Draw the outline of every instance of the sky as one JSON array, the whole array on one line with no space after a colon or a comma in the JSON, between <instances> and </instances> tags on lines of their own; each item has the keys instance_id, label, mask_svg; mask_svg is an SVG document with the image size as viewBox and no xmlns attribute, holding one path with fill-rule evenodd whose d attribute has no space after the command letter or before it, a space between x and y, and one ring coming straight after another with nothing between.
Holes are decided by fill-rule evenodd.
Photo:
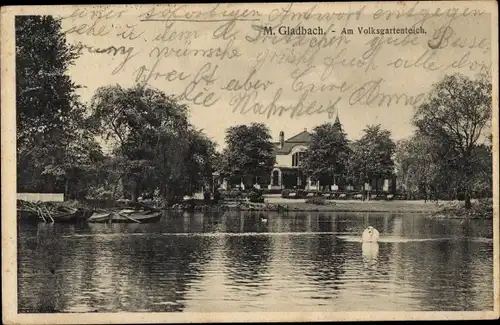
<instances>
[{"instance_id":1,"label":"sky","mask_svg":"<svg viewBox=\"0 0 500 325\"><path fill-rule=\"evenodd\" d=\"M395 141L409 136L413 133L411 122L415 107L424 101L433 84L439 81L447 74L459 72L472 77L491 68L491 16L481 11L463 7L451 2L426 10L425 3L408 3L404 5L359 2L354 4L304 4L214 5L128 6L124 8L109 7L61 10L62 25L70 44L81 45L81 56L68 71L74 82L85 87L80 92L83 101L88 102L98 87L117 84L127 88L144 81L151 72L147 84L175 96L190 107L190 121L223 147L226 128L234 125L260 122L268 124L274 140L278 139L279 132L284 131L286 138L326 122L333 122L337 113L350 140L361 137L364 128L370 124L380 124L391 132ZM279 26L289 30L299 26L326 31L326 35L280 35ZM423 34L375 35L376 29L413 28L423 27ZM280 114L267 114L271 104L290 108ZM275 35L262 36L264 26L271 26Z\"/></svg>"}]
</instances>

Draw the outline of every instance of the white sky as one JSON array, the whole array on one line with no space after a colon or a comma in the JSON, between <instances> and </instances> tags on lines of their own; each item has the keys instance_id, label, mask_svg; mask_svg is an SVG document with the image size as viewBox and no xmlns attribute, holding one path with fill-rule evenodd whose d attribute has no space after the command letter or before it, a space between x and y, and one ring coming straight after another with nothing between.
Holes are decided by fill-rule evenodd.
<instances>
[{"instance_id":1,"label":"white sky","mask_svg":"<svg viewBox=\"0 0 500 325\"><path fill-rule=\"evenodd\" d=\"M142 66L150 70L156 62L156 53L163 48L163 53L177 49L205 49L230 46L240 56L222 59L190 55L181 58L173 56L161 58L156 67L156 72L166 74L174 70L185 75L185 80L150 79L149 84L169 94L180 95L193 80L198 72L207 64L216 69L211 82L199 81L191 97L201 91L207 93L214 92L212 99L219 98L214 105L206 107L184 100L190 107L191 123L202 129L221 146L224 141L225 129L232 125L254 121L268 123L275 141L280 130L284 130L286 139L306 128L310 130L325 121L333 121L335 114L330 116L326 113L290 117L290 112L269 117L252 113L242 114L233 112L234 98L242 92L224 90L232 79L238 79L242 85L259 60L267 54L267 59L256 71L251 80L269 84L266 90L260 89L255 99L249 101L250 105L256 102L268 105L281 87L282 93L276 105L295 105L305 93L298 84L293 85L292 74L310 69L308 75L298 80L304 85L313 84L318 90L322 84L350 85L349 89L343 92L339 89L320 91L307 95L303 105L308 106L313 102L326 106L334 102L349 139L359 138L366 124L380 124L392 132L394 139L406 137L413 133L410 121L414 108L403 99L398 104L394 98L390 106L378 104L380 97L370 105L365 102L350 102L354 92L365 84L381 80L379 90L381 94L416 96L426 92L447 73L459 72L472 76L478 73L482 67L491 65L491 16L467 9L453 9L454 3L444 4L436 14L436 7L426 15L415 15L425 9L425 3L409 4L405 7L391 7L407 13L397 18L395 14L387 19L389 5L366 3L328 5L294 4L289 12L300 13L312 9L309 19L288 18L282 25L294 28L299 23L306 27L336 30L325 35L326 39L337 38L328 46L321 48L282 42L273 45L270 39L251 44L246 38L259 34L252 26L275 26L279 21L268 21L289 5L284 3L273 4L217 6L215 16L205 15L197 19L220 19L229 18L222 13L238 10L241 15L245 9L255 9L259 14L239 17L256 21L236 21L231 32L235 33L230 40L214 39L214 32L231 24L227 22L139 21L148 10L154 9L153 19L186 18L185 13L193 11L208 12L217 5L211 4L188 7L171 6L127 7L120 17L115 17L120 9L116 7L108 19L92 16L93 7L75 12L68 10L61 14L68 16L74 13L77 17L63 19L63 29L72 32L67 35L69 43L80 43L105 50L111 46L130 50L133 55L119 72L112 74L127 56L119 51L117 55L90 53L86 49L69 72L76 83L87 87L80 92L84 101L88 101L98 87L115 83L130 88L135 82L135 74ZM366 35L358 33L358 28L399 28L410 27L422 25L427 34L407 37L408 45L400 44L407 35ZM275 52L277 56L306 52L316 51L310 64L279 63L270 61ZM428 45L435 35L436 29L451 21L446 48L432 49ZM154 40L156 35L163 34L168 25L166 35L189 33L198 37L188 40ZM367 67L369 63L361 61L363 55L375 41L382 44L369 60L377 68ZM123 39L120 35L128 26L134 26L134 32L143 33L134 40ZM326 77L321 80L328 62L338 62ZM318 14L333 13L331 21L319 20ZM305 35L302 43L308 43L323 36ZM343 27L353 29L353 35L340 36ZM384 10L386 15L373 19L378 9ZM351 62L362 62L362 67L348 66ZM112 9L101 10L100 15L110 13ZM390 63L398 60L399 69ZM100 31L108 35L94 37ZM276 32L277 39L284 38Z\"/></svg>"}]
</instances>

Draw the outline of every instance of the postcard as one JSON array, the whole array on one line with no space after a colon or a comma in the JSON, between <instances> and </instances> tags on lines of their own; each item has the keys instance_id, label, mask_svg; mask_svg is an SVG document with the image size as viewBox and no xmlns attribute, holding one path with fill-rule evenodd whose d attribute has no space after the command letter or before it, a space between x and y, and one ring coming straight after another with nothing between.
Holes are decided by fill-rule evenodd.
<instances>
[{"instance_id":1,"label":"postcard","mask_svg":"<svg viewBox=\"0 0 500 325\"><path fill-rule=\"evenodd\" d=\"M490 319L499 318L498 203L498 9L495 1L438 1L314 3L310 2L30 6L5 6L1 10L2 304L2 317L5 324L171 323Z\"/></svg>"}]
</instances>

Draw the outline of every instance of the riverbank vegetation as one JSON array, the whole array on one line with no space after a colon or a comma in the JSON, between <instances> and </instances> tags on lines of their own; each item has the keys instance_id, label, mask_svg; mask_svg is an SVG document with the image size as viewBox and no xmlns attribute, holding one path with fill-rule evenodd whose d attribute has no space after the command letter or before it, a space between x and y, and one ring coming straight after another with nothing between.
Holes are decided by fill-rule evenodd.
<instances>
[{"instance_id":1,"label":"riverbank vegetation","mask_svg":"<svg viewBox=\"0 0 500 325\"><path fill-rule=\"evenodd\" d=\"M482 199L471 202L471 206L467 209L464 202L447 202L438 204L438 209L433 215L434 217L443 218L476 219L491 219L493 216L493 199Z\"/></svg>"},{"instance_id":2,"label":"riverbank vegetation","mask_svg":"<svg viewBox=\"0 0 500 325\"><path fill-rule=\"evenodd\" d=\"M120 85L99 87L89 103L83 104L77 94L79 86L74 84L64 72L78 59L78 54L67 43L59 21L49 16L17 16L16 21L16 89L18 114L17 145L18 166L17 175L18 192L49 192L64 193L66 199L117 199L126 196L135 201L142 196L173 203L200 188L213 172L212 164L216 156L215 143L188 121L188 108L161 91L142 85L124 89Z\"/></svg>"},{"instance_id":3,"label":"riverbank vegetation","mask_svg":"<svg viewBox=\"0 0 500 325\"><path fill-rule=\"evenodd\" d=\"M285 213L290 212L376 212L399 213L425 213L429 215L437 215L441 205L436 203L416 204L403 201L397 202L387 202L375 201L362 203L356 202L335 202L321 201L318 205L318 202L296 202L264 203L255 203L247 201L229 201L214 203L210 203L199 200L191 200L176 204L168 208L172 210L193 211L210 211L214 212L227 211L262 211L281 212Z\"/></svg>"},{"instance_id":4,"label":"riverbank vegetation","mask_svg":"<svg viewBox=\"0 0 500 325\"><path fill-rule=\"evenodd\" d=\"M318 126L311 132L311 142L297 168L303 173L327 186L354 187L358 188L373 179L398 178L397 193L382 193L385 201L342 202L338 193L328 192L331 200L326 199L325 192L315 194L305 202L266 203L263 190L251 190L244 194L230 190L222 195L212 183L214 174L238 180L246 188L269 183L270 173L275 163L274 146L268 127L260 123L230 127L226 133L226 149L219 153L215 142L189 122L189 108L175 100L174 96L140 83L128 89L117 85L98 87L89 103L83 103L77 94L79 88L66 73L68 67L76 62L80 53L67 44L59 21L50 16L16 16L17 182L19 192L64 193L66 199L84 203L93 200L111 202L121 199L147 202L160 208L227 209L257 209L277 211L383 211L391 212L436 211L444 215L463 217L492 217L492 195L491 78L483 75L473 79L457 74L446 76L431 89L426 100L416 110L412 122L416 132L408 139L394 142L390 132L379 125L367 125L359 139L350 143L338 119ZM397 197L417 197L432 201L461 200L464 205L450 206L427 204L418 206L396 201L384 202ZM183 202L183 197L191 195L204 188L206 200L201 203ZM371 194L376 199L382 190L376 184ZM285 198L292 192L278 192Z\"/></svg>"},{"instance_id":5,"label":"riverbank vegetation","mask_svg":"<svg viewBox=\"0 0 500 325\"><path fill-rule=\"evenodd\" d=\"M381 201L367 201L362 203L353 201L341 202L332 202L319 198L315 198L302 202L258 203L254 203L247 201L234 201L228 202L208 203L201 200L192 200L170 206L170 210L218 212L231 211L249 211L272 212L286 213L291 212L322 212L381 213L424 214L430 217L452 219L491 219L493 215L493 205L491 199L474 200L471 205L471 209L466 209L464 202L456 201L425 202L421 201L393 201L389 202Z\"/></svg>"}]
</instances>

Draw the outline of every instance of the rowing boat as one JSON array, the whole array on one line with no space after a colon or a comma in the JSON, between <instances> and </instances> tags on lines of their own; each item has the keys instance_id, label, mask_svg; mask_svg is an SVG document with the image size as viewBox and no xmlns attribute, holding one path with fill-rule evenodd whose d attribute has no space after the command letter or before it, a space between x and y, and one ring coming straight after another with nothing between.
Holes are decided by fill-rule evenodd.
<instances>
[{"instance_id":1,"label":"rowing boat","mask_svg":"<svg viewBox=\"0 0 500 325\"><path fill-rule=\"evenodd\" d=\"M50 212L46 211L44 214L42 210L35 211L37 210L22 208L18 209L17 212L18 220L24 222L32 223L45 222L70 223L76 223L83 222L89 218L92 215L93 211L89 210L80 209L65 207L59 207L54 211Z\"/></svg>"},{"instance_id":2,"label":"rowing boat","mask_svg":"<svg viewBox=\"0 0 500 325\"><path fill-rule=\"evenodd\" d=\"M134 210L121 210L116 212L108 212L94 213L91 217L87 219L88 222L103 223L107 222L116 223L148 223L155 222L161 219L162 215L160 211Z\"/></svg>"},{"instance_id":3,"label":"rowing boat","mask_svg":"<svg viewBox=\"0 0 500 325\"><path fill-rule=\"evenodd\" d=\"M83 222L87 220L88 218L92 216L93 212L93 211L89 210L79 209L71 209L71 211L61 212L53 214L52 217L54 220L54 222L65 223L74 223Z\"/></svg>"}]
</instances>

